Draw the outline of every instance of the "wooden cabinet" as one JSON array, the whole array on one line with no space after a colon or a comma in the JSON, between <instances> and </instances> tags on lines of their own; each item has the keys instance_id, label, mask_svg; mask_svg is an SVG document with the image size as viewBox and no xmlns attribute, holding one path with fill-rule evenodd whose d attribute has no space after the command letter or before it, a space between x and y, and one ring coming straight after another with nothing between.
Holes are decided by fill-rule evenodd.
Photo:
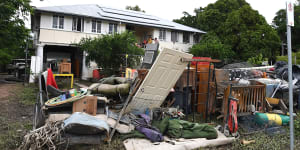
<instances>
[{"instance_id":1,"label":"wooden cabinet","mask_svg":"<svg viewBox=\"0 0 300 150\"><path fill-rule=\"evenodd\" d=\"M73 113L76 112L84 112L95 116L97 112L97 97L95 96L87 96L83 98L74 102L73 105Z\"/></svg>"},{"instance_id":2,"label":"wooden cabinet","mask_svg":"<svg viewBox=\"0 0 300 150\"><path fill-rule=\"evenodd\" d=\"M59 73L61 74L66 73L70 74L71 72L71 63L63 62L59 64Z\"/></svg>"}]
</instances>

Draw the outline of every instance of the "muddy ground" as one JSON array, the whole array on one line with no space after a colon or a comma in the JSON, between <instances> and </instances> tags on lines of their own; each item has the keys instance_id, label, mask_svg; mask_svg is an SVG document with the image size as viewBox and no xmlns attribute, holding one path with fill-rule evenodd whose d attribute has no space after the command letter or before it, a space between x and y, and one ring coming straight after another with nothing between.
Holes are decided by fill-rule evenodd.
<instances>
[{"instance_id":1,"label":"muddy ground","mask_svg":"<svg viewBox=\"0 0 300 150\"><path fill-rule=\"evenodd\" d=\"M33 102L27 102L20 97L24 96L24 87L22 83L8 82L4 81L4 78L9 77L5 74L0 74L0 149L6 150L15 149L20 145L24 135L32 128L33 106ZM26 97L30 99L29 95Z\"/></svg>"}]
</instances>

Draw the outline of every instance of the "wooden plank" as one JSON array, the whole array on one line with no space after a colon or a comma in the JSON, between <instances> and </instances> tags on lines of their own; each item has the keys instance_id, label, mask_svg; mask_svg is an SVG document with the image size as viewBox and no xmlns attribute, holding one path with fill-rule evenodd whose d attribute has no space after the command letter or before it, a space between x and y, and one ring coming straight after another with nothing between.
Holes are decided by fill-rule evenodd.
<instances>
[{"instance_id":1,"label":"wooden plank","mask_svg":"<svg viewBox=\"0 0 300 150\"><path fill-rule=\"evenodd\" d=\"M228 99L230 92L230 85L228 85L224 92L224 96L222 108L223 109L223 113L224 117L223 120L225 123L228 113L227 115L228 107Z\"/></svg>"}]
</instances>

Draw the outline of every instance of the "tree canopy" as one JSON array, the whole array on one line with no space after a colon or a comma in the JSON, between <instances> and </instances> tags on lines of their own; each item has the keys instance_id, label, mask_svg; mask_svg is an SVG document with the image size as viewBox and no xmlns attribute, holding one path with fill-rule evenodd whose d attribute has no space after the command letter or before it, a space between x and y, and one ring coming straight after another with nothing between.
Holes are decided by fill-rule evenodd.
<instances>
[{"instance_id":1,"label":"tree canopy","mask_svg":"<svg viewBox=\"0 0 300 150\"><path fill-rule=\"evenodd\" d=\"M297 41L300 41L300 9L299 0L298 2L299 3L294 6L294 27L291 28L292 36L291 35L292 42L292 46L293 50L299 50L300 48L300 42ZM273 26L276 30L281 39L285 44L286 42L286 29L287 31L286 24L286 10L284 9L280 9L276 14L276 15L273 20Z\"/></svg>"},{"instance_id":2,"label":"tree canopy","mask_svg":"<svg viewBox=\"0 0 300 150\"><path fill-rule=\"evenodd\" d=\"M111 75L115 73L114 70L119 70L121 66L126 66L127 61L127 67L132 67L138 65L140 61L140 56L144 54L143 50L135 45L136 39L132 32L122 32L124 33L119 33L103 35L99 36L96 38L82 38L78 45L80 49L87 52L88 54L86 61L88 62L92 61L96 62L98 66L104 69L106 75Z\"/></svg>"},{"instance_id":3,"label":"tree canopy","mask_svg":"<svg viewBox=\"0 0 300 150\"><path fill-rule=\"evenodd\" d=\"M136 6L126 6L126 9L129 10L138 11L146 13L145 12L145 11L141 9L138 5L134 5Z\"/></svg>"},{"instance_id":4,"label":"tree canopy","mask_svg":"<svg viewBox=\"0 0 300 150\"><path fill-rule=\"evenodd\" d=\"M185 12L182 18L173 21L190 26L206 31L208 33L202 39L198 46L193 46L190 51L194 55L198 56L204 55L203 50L209 48L205 46L200 46L204 44L213 46L211 43L216 42L218 46L214 46L216 54L209 53L211 56L220 59L232 58L234 60L240 60L245 61L249 58L261 53L264 57L271 58L275 58L276 53L280 48L280 40L275 30L268 24L263 16L258 13L258 11L252 9L250 5L244 0L219 0L203 8L201 7L194 10L195 15L192 15ZM196 51L202 51L201 53Z\"/></svg>"},{"instance_id":5,"label":"tree canopy","mask_svg":"<svg viewBox=\"0 0 300 150\"><path fill-rule=\"evenodd\" d=\"M31 6L29 5L30 1L31 0L3 0L5 1L1 1L0 6L0 64L5 64L10 62L13 58L21 56L24 52L24 48L26 43L25 39L27 39L29 33L29 29L26 29L25 26L24 20L27 20L26 16L28 16L32 10Z\"/></svg>"}]
</instances>

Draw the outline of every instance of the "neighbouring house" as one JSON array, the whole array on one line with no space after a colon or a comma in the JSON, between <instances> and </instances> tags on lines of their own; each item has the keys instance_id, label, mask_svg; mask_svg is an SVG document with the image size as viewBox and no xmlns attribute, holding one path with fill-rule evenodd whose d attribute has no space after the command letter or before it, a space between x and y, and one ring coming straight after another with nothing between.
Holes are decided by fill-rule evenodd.
<instances>
[{"instance_id":1,"label":"neighbouring house","mask_svg":"<svg viewBox=\"0 0 300 150\"><path fill-rule=\"evenodd\" d=\"M200 30L163 19L141 12L126 10L122 10L100 6L95 4L88 4L86 5L70 5L62 6L40 7L35 8L34 14L31 17L31 28L34 35L34 43L36 50L36 56L40 59L36 59L36 64L38 69L36 73L43 71L49 67L56 67L57 63L63 60L66 60L72 64L71 71L75 76L84 79L90 78L92 74L91 72L96 66L91 63L88 67L85 62L86 53L80 51L74 44L80 41L81 38L88 37L95 37L100 36L103 34L111 34L115 32L119 33L128 30L133 31L138 40L139 44L141 44L150 37L159 39L160 49L166 48L170 48L182 51L187 51L193 44L198 43L205 32Z\"/></svg>"}]
</instances>

